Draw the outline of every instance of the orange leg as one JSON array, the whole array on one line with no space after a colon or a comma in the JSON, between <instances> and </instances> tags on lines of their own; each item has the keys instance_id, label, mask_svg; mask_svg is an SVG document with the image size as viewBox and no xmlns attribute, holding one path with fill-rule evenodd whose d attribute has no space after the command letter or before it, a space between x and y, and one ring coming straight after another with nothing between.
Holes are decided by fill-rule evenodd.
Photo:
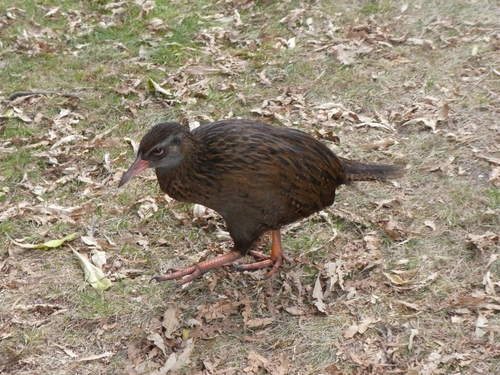
<instances>
[{"instance_id":1,"label":"orange leg","mask_svg":"<svg viewBox=\"0 0 500 375\"><path fill-rule=\"evenodd\" d=\"M264 268L272 266L272 269L266 274L266 278L270 278L274 275L281 265L283 261L289 262L289 260L283 253L282 248L280 230L272 230L272 238L271 253L269 257L256 251L250 251L249 254L259 259L263 259L263 260L253 263L241 265L235 267L237 271L254 270Z\"/></svg>"},{"instance_id":2,"label":"orange leg","mask_svg":"<svg viewBox=\"0 0 500 375\"><path fill-rule=\"evenodd\" d=\"M172 273L165 274L154 277L150 280L159 282L178 279L177 285L180 286L192 281L207 272L213 269L226 264L231 263L243 257L241 253L233 249L225 254L216 258L207 260L190 267L183 269L174 269ZM289 259L282 253L281 236L279 230L272 230L272 243L270 256L265 255L256 251L250 251L249 254L260 260L254 263L235 266L236 270L240 271L262 269L260 268L273 267L266 275L266 279L272 277L280 267L283 261L289 262Z\"/></svg>"},{"instance_id":3,"label":"orange leg","mask_svg":"<svg viewBox=\"0 0 500 375\"><path fill-rule=\"evenodd\" d=\"M207 272L222 265L233 262L243 257L243 256L239 251L231 250L225 254L216 258L207 260L185 269L177 270L169 274L165 274L152 278L151 281L154 280L158 282L170 280L179 279L176 283L180 286L192 281Z\"/></svg>"}]
</instances>

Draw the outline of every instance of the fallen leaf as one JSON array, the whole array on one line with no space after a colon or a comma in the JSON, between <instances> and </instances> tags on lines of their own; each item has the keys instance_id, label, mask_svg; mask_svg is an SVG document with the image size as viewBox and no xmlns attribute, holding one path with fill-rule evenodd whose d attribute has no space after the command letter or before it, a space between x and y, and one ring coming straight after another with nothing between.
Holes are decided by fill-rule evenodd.
<instances>
[{"instance_id":1,"label":"fallen leaf","mask_svg":"<svg viewBox=\"0 0 500 375\"><path fill-rule=\"evenodd\" d=\"M488 325L488 321L486 317L486 316L481 313L479 313L476 321L475 330L475 335L477 338L481 338L485 336L487 333L483 328L487 327Z\"/></svg>"},{"instance_id":2,"label":"fallen leaf","mask_svg":"<svg viewBox=\"0 0 500 375\"><path fill-rule=\"evenodd\" d=\"M298 307L292 306L290 307L285 308L285 311L292 315L298 316L305 315L306 312L302 309Z\"/></svg>"},{"instance_id":3,"label":"fallen leaf","mask_svg":"<svg viewBox=\"0 0 500 375\"><path fill-rule=\"evenodd\" d=\"M85 277L85 281L93 287L98 290L107 290L112 284L110 280L105 277L103 270L97 267L89 261L87 257L72 249L80 264L84 271Z\"/></svg>"},{"instance_id":4,"label":"fallen leaf","mask_svg":"<svg viewBox=\"0 0 500 375\"><path fill-rule=\"evenodd\" d=\"M193 207L193 217L198 218L204 217L207 213L207 207L204 206L199 204L194 204Z\"/></svg>"},{"instance_id":5,"label":"fallen leaf","mask_svg":"<svg viewBox=\"0 0 500 375\"><path fill-rule=\"evenodd\" d=\"M80 362L91 361L108 357L112 356L115 353L109 352L105 352L101 354L94 355L77 360L77 362Z\"/></svg>"},{"instance_id":6,"label":"fallen leaf","mask_svg":"<svg viewBox=\"0 0 500 375\"><path fill-rule=\"evenodd\" d=\"M87 138L83 136L79 135L71 135L64 137L59 140L50 147L50 150L54 150L58 148L60 146L64 144L69 143L76 141L82 140L86 140Z\"/></svg>"},{"instance_id":7,"label":"fallen leaf","mask_svg":"<svg viewBox=\"0 0 500 375\"><path fill-rule=\"evenodd\" d=\"M180 322L178 316L179 311L177 307L171 307L165 311L162 324L165 329L165 337L169 338L170 339L174 338L172 334L174 332L180 327Z\"/></svg>"},{"instance_id":8,"label":"fallen leaf","mask_svg":"<svg viewBox=\"0 0 500 375\"><path fill-rule=\"evenodd\" d=\"M425 222L424 220L424 225L432 229L432 231L436 231L436 227L435 223L431 220L426 220Z\"/></svg>"},{"instance_id":9,"label":"fallen leaf","mask_svg":"<svg viewBox=\"0 0 500 375\"><path fill-rule=\"evenodd\" d=\"M418 117L419 118L414 118L403 123L400 125L403 126L422 123L434 131L436 130L436 121L434 118Z\"/></svg>"},{"instance_id":10,"label":"fallen leaf","mask_svg":"<svg viewBox=\"0 0 500 375\"><path fill-rule=\"evenodd\" d=\"M275 322L275 318L271 317L268 318L258 318L250 319L246 322L246 326L249 328L258 328L265 327Z\"/></svg>"},{"instance_id":11,"label":"fallen leaf","mask_svg":"<svg viewBox=\"0 0 500 375\"><path fill-rule=\"evenodd\" d=\"M337 59L341 64L346 65L351 65L355 62L355 58L356 52L347 50L341 45L335 46L334 53Z\"/></svg>"},{"instance_id":12,"label":"fallen leaf","mask_svg":"<svg viewBox=\"0 0 500 375\"><path fill-rule=\"evenodd\" d=\"M500 165L500 158L496 158L488 155L482 154L477 154L477 157L484 159L491 163L498 165Z\"/></svg>"},{"instance_id":13,"label":"fallen leaf","mask_svg":"<svg viewBox=\"0 0 500 375\"><path fill-rule=\"evenodd\" d=\"M171 92L165 89L164 89L157 83L154 80L150 79L148 81L148 86L151 91L159 93L171 98L174 96Z\"/></svg>"},{"instance_id":14,"label":"fallen leaf","mask_svg":"<svg viewBox=\"0 0 500 375\"><path fill-rule=\"evenodd\" d=\"M351 338L358 332L359 326L355 324L353 325L352 325L343 333L344 338Z\"/></svg>"},{"instance_id":15,"label":"fallen leaf","mask_svg":"<svg viewBox=\"0 0 500 375\"><path fill-rule=\"evenodd\" d=\"M498 259L499 255L500 254L494 253L490 255L490 258L486 266L486 270L487 269Z\"/></svg>"},{"instance_id":16,"label":"fallen leaf","mask_svg":"<svg viewBox=\"0 0 500 375\"><path fill-rule=\"evenodd\" d=\"M43 16L46 17L50 17L54 15L59 11L60 7L55 7L51 9L49 9L49 11Z\"/></svg>"},{"instance_id":17,"label":"fallen leaf","mask_svg":"<svg viewBox=\"0 0 500 375\"><path fill-rule=\"evenodd\" d=\"M447 119L449 114L449 106L448 104L444 104L437 113L436 116L436 120L439 121L443 121Z\"/></svg>"},{"instance_id":18,"label":"fallen leaf","mask_svg":"<svg viewBox=\"0 0 500 375\"><path fill-rule=\"evenodd\" d=\"M412 350L413 346L413 341L415 336L418 335L419 331L416 329L411 329L410 331L410 335L408 345L408 350Z\"/></svg>"},{"instance_id":19,"label":"fallen leaf","mask_svg":"<svg viewBox=\"0 0 500 375\"><path fill-rule=\"evenodd\" d=\"M381 140L373 142L368 144L364 144L362 147L366 149L384 149L389 147L390 146L395 144L397 142L393 139L381 139Z\"/></svg>"},{"instance_id":20,"label":"fallen leaf","mask_svg":"<svg viewBox=\"0 0 500 375\"><path fill-rule=\"evenodd\" d=\"M417 311L420 311L425 310L417 304L408 302L401 300L395 300L395 302L401 304L410 308Z\"/></svg>"},{"instance_id":21,"label":"fallen leaf","mask_svg":"<svg viewBox=\"0 0 500 375\"><path fill-rule=\"evenodd\" d=\"M156 332L152 332L151 334L147 336L147 338L148 340L153 342L154 345L160 349L163 353L166 358L167 356L167 354L165 344L163 340L163 338L160 334Z\"/></svg>"},{"instance_id":22,"label":"fallen leaf","mask_svg":"<svg viewBox=\"0 0 500 375\"><path fill-rule=\"evenodd\" d=\"M13 243L19 246L24 248L41 249L56 248L61 246L64 242L69 241L75 238L78 234L79 233L73 233L61 239L48 241L42 244L35 245L33 244L26 244L17 242L12 240Z\"/></svg>"},{"instance_id":23,"label":"fallen leaf","mask_svg":"<svg viewBox=\"0 0 500 375\"><path fill-rule=\"evenodd\" d=\"M377 321L369 317L366 318L364 318L360 323L358 327L358 332L361 334L365 333L369 326L371 324Z\"/></svg>"},{"instance_id":24,"label":"fallen leaf","mask_svg":"<svg viewBox=\"0 0 500 375\"><path fill-rule=\"evenodd\" d=\"M399 285L405 285L409 284L409 282L403 279L398 275L393 275L383 272L384 276L385 276L390 280L392 284Z\"/></svg>"},{"instance_id":25,"label":"fallen leaf","mask_svg":"<svg viewBox=\"0 0 500 375\"><path fill-rule=\"evenodd\" d=\"M316 300L313 303L321 313L326 313L326 306L323 300L323 293L320 280L320 275L318 274L313 291L312 297Z\"/></svg>"},{"instance_id":26,"label":"fallen leaf","mask_svg":"<svg viewBox=\"0 0 500 375\"><path fill-rule=\"evenodd\" d=\"M176 362L172 368L172 370L178 370L187 365L190 363L190 356L194 348L194 340L193 338L186 340L185 345L186 345L183 351L179 354L174 353L172 354L176 354L177 358L176 357Z\"/></svg>"},{"instance_id":27,"label":"fallen leaf","mask_svg":"<svg viewBox=\"0 0 500 375\"><path fill-rule=\"evenodd\" d=\"M205 66L187 66L184 71L186 74L195 75L201 75L212 74L220 72L220 69L218 68L209 67Z\"/></svg>"},{"instance_id":28,"label":"fallen leaf","mask_svg":"<svg viewBox=\"0 0 500 375\"><path fill-rule=\"evenodd\" d=\"M106 265L106 252L97 250L98 249L92 249L90 255L91 253L91 259L94 264L99 268L102 269L102 267L105 263Z\"/></svg>"}]
</instances>

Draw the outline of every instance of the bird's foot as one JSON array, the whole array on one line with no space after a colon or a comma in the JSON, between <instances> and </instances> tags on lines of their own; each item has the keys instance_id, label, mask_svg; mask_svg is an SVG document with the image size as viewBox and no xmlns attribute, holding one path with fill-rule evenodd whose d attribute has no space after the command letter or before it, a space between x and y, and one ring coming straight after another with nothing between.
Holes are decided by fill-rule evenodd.
<instances>
[{"instance_id":1,"label":"bird's foot","mask_svg":"<svg viewBox=\"0 0 500 375\"><path fill-rule=\"evenodd\" d=\"M263 268L272 267L270 271L266 274L265 278L269 278L273 276L279 268L284 261L288 263L290 262L289 258L284 255L282 249L280 231L278 230L272 230L272 239L271 252L270 256L268 256L256 251L251 251L248 253L259 261L253 263L242 265L236 266L235 268L240 271L261 269Z\"/></svg>"},{"instance_id":2,"label":"bird's foot","mask_svg":"<svg viewBox=\"0 0 500 375\"><path fill-rule=\"evenodd\" d=\"M271 256L270 256L254 250L250 250L248 254L254 257L256 260L261 261L271 260L272 258L272 253ZM291 263L290 259L285 254L281 253L282 260L286 262L287 263Z\"/></svg>"},{"instance_id":3,"label":"bird's foot","mask_svg":"<svg viewBox=\"0 0 500 375\"><path fill-rule=\"evenodd\" d=\"M199 265L195 265L184 269L172 269L168 271L171 273L164 274L154 277L150 280L150 284L153 281L160 282L179 279L181 279L177 281L177 285L180 286L185 284L203 275L207 271L203 272Z\"/></svg>"},{"instance_id":4,"label":"bird's foot","mask_svg":"<svg viewBox=\"0 0 500 375\"><path fill-rule=\"evenodd\" d=\"M271 254L271 256L268 256L259 252L253 250L248 253L259 261L247 264L240 265L236 265L235 268L238 271L258 270L263 268L272 267L271 269L265 276L266 279L272 277L276 272L284 261L290 264L290 259L282 253L275 254Z\"/></svg>"},{"instance_id":5,"label":"bird's foot","mask_svg":"<svg viewBox=\"0 0 500 375\"><path fill-rule=\"evenodd\" d=\"M150 280L150 282L154 280L160 282L171 280L177 280L177 285L181 286L190 282L201 276L212 269L234 261L242 257L242 253L232 250L227 253L216 258L207 260L190 267L183 269L172 269L170 273L165 274L154 277Z\"/></svg>"}]
</instances>

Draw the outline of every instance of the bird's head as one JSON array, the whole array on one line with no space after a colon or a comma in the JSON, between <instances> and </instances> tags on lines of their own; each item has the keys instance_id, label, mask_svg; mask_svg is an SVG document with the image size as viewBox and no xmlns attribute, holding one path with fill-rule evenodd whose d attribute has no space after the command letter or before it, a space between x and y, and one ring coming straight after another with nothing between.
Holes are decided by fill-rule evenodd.
<instances>
[{"instance_id":1,"label":"bird's head","mask_svg":"<svg viewBox=\"0 0 500 375\"><path fill-rule=\"evenodd\" d=\"M128 182L147 168L164 168L168 170L178 167L181 163L183 158L181 147L184 139L187 136L188 130L178 123L160 123L151 128L142 139L140 143L136 159L134 162L123 176L119 184L119 188Z\"/></svg>"}]
</instances>

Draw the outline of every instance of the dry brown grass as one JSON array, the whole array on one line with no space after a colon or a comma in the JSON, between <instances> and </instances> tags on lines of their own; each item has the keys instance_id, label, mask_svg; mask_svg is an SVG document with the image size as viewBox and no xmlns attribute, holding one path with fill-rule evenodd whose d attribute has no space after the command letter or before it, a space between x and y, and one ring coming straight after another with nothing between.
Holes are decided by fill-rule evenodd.
<instances>
[{"instance_id":1,"label":"dry brown grass","mask_svg":"<svg viewBox=\"0 0 500 375\"><path fill-rule=\"evenodd\" d=\"M58 2L31 5L17 0L0 17L2 85L0 95L0 233L0 339L0 372L23 374L153 374L173 352L184 352L193 338L190 359L178 373L202 374L391 374L500 374L498 298L500 205L500 129L498 122L500 103L500 7L496 1L453 1L445 3L435 1L237 2L174 1L152 9L129 2L111 8L102 3ZM340 189L336 205L285 230L284 243L293 261L271 280L261 281L262 273L237 274L220 268L181 290L169 284L147 284L150 277L174 266L185 266L227 250L231 244L216 237L225 224L216 216L193 219L191 205L172 202L161 195L151 172L119 190L116 182L134 157L125 137L138 141L147 128L160 119L206 122L235 116L259 119L279 126L290 125L315 134L331 132L340 137L340 145L327 141L336 153L352 158L406 165L407 175L393 184L362 183ZM106 271L114 285L103 293L88 286L69 246L86 255L92 248L79 239L52 250L24 250L10 240L40 243L75 232L109 243ZM324 310L312 295L318 279L323 293L329 278L325 270L335 264L340 276L329 295L323 295ZM75 96L35 95L8 100L11 93L27 90L53 90ZM163 323L165 311L174 311L180 322L169 339ZM213 74L184 73L185 66L220 68ZM171 93L167 95L150 91L149 78ZM36 207L75 207L69 214L57 209L45 214ZM69 135L79 137L51 150L57 141ZM330 113L318 105L336 102ZM258 246L265 252L270 239L264 238ZM295 49L285 45L294 36ZM441 121L431 122L441 112ZM381 141L386 146L370 147Z\"/></svg>"}]
</instances>

